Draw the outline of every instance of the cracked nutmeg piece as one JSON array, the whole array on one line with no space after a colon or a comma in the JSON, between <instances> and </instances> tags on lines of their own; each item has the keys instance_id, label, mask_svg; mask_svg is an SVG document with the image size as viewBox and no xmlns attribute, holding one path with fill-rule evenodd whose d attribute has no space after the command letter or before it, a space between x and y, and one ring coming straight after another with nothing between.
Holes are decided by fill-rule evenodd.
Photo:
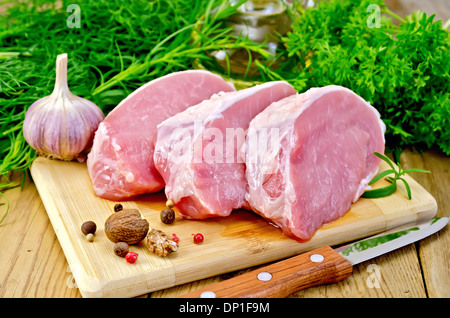
<instances>
[{"instance_id":1,"label":"cracked nutmeg piece","mask_svg":"<svg viewBox=\"0 0 450 318\"><path fill-rule=\"evenodd\" d=\"M178 243L171 239L167 234L160 230L152 229L148 232L147 239L147 246L150 251L156 255L164 257L168 255L172 252L176 252L178 249Z\"/></svg>"}]
</instances>

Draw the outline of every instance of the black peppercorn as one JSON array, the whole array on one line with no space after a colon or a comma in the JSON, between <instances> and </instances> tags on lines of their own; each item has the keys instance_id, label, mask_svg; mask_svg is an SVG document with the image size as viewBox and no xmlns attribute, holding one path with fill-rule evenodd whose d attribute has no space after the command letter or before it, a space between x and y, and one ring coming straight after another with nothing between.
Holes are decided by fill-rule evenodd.
<instances>
[{"instance_id":1,"label":"black peppercorn","mask_svg":"<svg viewBox=\"0 0 450 318\"><path fill-rule=\"evenodd\" d=\"M81 231L82 231L84 235L91 234L95 234L96 228L96 224L92 221L86 221L88 222L84 222L81 227Z\"/></svg>"},{"instance_id":2,"label":"black peppercorn","mask_svg":"<svg viewBox=\"0 0 450 318\"><path fill-rule=\"evenodd\" d=\"M170 224L174 222L175 218L175 213L171 208L167 208L163 210L162 209L160 216L162 222L166 224Z\"/></svg>"},{"instance_id":3,"label":"black peppercorn","mask_svg":"<svg viewBox=\"0 0 450 318\"><path fill-rule=\"evenodd\" d=\"M127 243L123 242L119 242L114 245L114 252L117 256L124 257L126 256L129 251L129 246Z\"/></svg>"},{"instance_id":4,"label":"black peppercorn","mask_svg":"<svg viewBox=\"0 0 450 318\"><path fill-rule=\"evenodd\" d=\"M118 203L114 205L114 212L118 212L123 210L123 208L122 204Z\"/></svg>"}]
</instances>

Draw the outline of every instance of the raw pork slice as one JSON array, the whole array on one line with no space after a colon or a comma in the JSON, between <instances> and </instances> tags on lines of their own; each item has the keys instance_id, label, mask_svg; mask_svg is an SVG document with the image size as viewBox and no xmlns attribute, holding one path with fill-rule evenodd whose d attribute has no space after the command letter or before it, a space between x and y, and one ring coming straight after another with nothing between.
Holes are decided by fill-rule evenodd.
<instances>
[{"instance_id":1,"label":"raw pork slice","mask_svg":"<svg viewBox=\"0 0 450 318\"><path fill-rule=\"evenodd\" d=\"M302 94L288 97L271 105L252 120L249 127L245 145L240 152L245 157L248 191L246 198L252 210L279 226L285 234L301 241L308 240L322 224L335 220L342 216L349 210L351 203L357 201L367 187L368 183L377 172L380 161L373 153L384 152L384 138L385 126L375 108L350 90L339 86L328 86L320 88L313 88ZM278 134L278 142L265 137L269 131Z\"/></svg>"},{"instance_id":2,"label":"raw pork slice","mask_svg":"<svg viewBox=\"0 0 450 318\"><path fill-rule=\"evenodd\" d=\"M245 139L245 134L250 121L260 112L273 102L296 93L295 89L286 82L278 81L263 84L235 92L219 94L170 118L158 125L158 134L154 157L156 167L164 179L166 185L165 190L167 198L174 201L183 217L193 219L201 219L216 216L228 216L233 209L247 206L244 198L246 190L245 165L239 154L239 150Z\"/></svg>"},{"instance_id":3,"label":"raw pork slice","mask_svg":"<svg viewBox=\"0 0 450 318\"><path fill-rule=\"evenodd\" d=\"M153 156L157 125L164 120L189 107L209 98L216 93L234 91L234 86L218 76L206 71L196 70L189 70L170 74L152 81L139 88L122 101L100 124L95 136L92 149L88 157L87 163L89 174L92 180L95 193L100 197L107 199L116 200L126 199L141 194L161 190L164 186L163 180L154 167Z\"/></svg>"}]
</instances>

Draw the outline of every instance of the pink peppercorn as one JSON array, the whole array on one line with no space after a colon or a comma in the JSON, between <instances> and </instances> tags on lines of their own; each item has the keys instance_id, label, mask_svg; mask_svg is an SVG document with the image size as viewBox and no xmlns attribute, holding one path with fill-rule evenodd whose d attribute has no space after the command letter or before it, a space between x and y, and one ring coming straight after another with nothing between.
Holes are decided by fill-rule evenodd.
<instances>
[{"instance_id":1,"label":"pink peppercorn","mask_svg":"<svg viewBox=\"0 0 450 318\"><path fill-rule=\"evenodd\" d=\"M204 240L204 236L200 233L198 233L194 235L193 239L194 243L202 243Z\"/></svg>"},{"instance_id":2,"label":"pink peppercorn","mask_svg":"<svg viewBox=\"0 0 450 318\"><path fill-rule=\"evenodd\" d=\"M137 260L138 254L133 252L128 252L125 257L126 261L129 263L133 263Z\"/></svg>"}]
</instances>

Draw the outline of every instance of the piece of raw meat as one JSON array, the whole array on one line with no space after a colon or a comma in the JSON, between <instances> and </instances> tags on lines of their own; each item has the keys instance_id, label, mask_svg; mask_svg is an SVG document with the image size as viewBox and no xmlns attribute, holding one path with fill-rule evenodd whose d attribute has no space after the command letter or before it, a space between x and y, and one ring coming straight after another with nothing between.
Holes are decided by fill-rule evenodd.
<instances>
[{"instance_id":1,"label":"piece of raw meat","mask_svg":"<svg viewBox=\"0 0 450 318\"><path fill-rule=\"evenodd\" d=\"M95 193L102 198L113 200L127 199L140 194L161 190L164 186L163 180L154 167L153 156L156 134L157 124L183 110L204 100L210 98L214 93L234 91L234 86L224 80L219 76L207 71L197 70L190 70L170 74L154 80L141 87L124 99L100 124L95 136L92 148L87 160L88 171L92 181Z\"/></svg>"},{"instance_id":2,"label":"piece of raw meat","mask_svg":"<svg viewBox=\"0 0 450 318\"><path fill-rule=\"evenodd\" d=\"M245 139L245 134L250 121L260 112L273 102L296 93L295 89L285 81L278 81L262 84L235 92L221 93L166 120L159 125L154 157L156 167L164 179L166 197L174 201L182 216L191 219L200 219L217 216L227 216L235 209L247 206L244 198L246 190L245 165L239 154L239 150Z\"/></svg>"},{"instance_id":3,"label":"piece of raw meat","mask_svg":"<svg viewBox=\"0 0 450 318\"><path fill-rule=\"evenodd\" d=\"M374 152L384 153L384 138L385 126L376 109L349 89L332 85L320 88L313 88L302 94L288 97L271 105L253 119L250 124L245 144L240 152L245 157L248 191L246 198L252 209L281 228L284 233L301 241L308 240L322 224L336 220L348 211L352 203L358 200L378 170L380 159L373 155ZM278 143L264 137L269 131L278 135Z\"/></svg>"}]
</instances>

